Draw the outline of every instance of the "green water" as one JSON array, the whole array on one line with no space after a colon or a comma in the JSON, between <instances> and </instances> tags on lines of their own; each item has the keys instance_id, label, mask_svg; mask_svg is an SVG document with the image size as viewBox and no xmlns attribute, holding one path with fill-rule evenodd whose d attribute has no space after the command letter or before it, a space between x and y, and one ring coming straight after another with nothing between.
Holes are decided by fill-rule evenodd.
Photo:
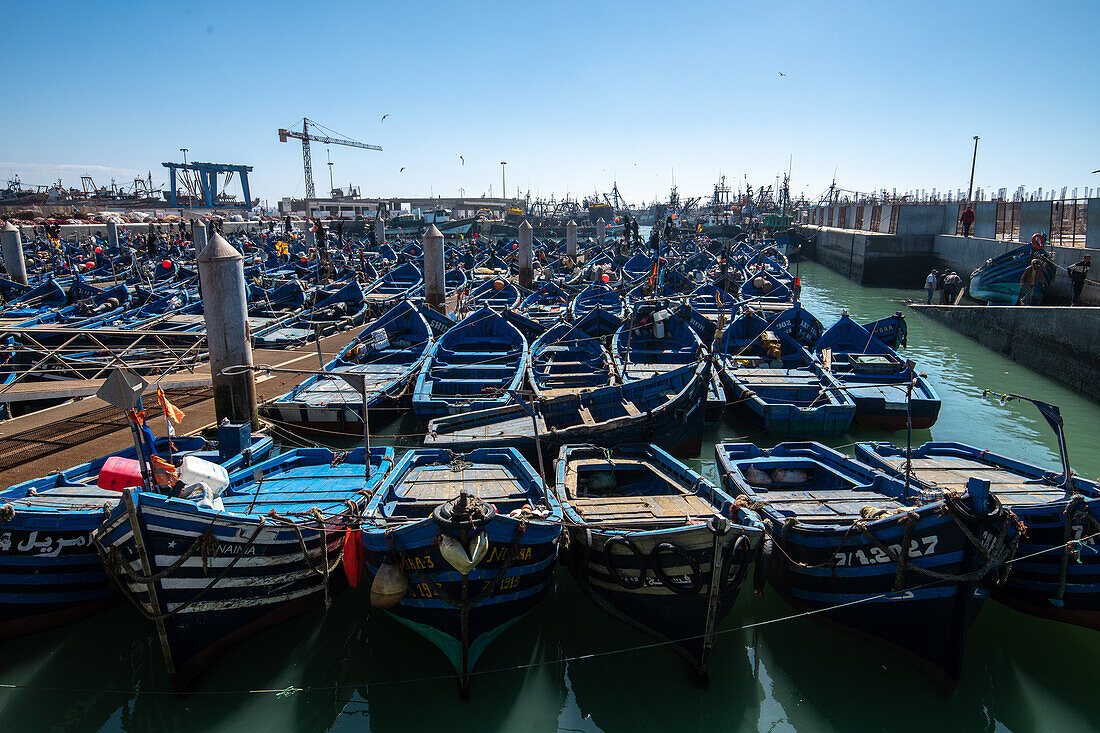
<instances>
[{"instance_id":1,"label":"green water","mask_svg":"<svg viewBox=\"0 0 1100 733\"><path fill-rule=\"evenodd\" d=\"M1057 731L1096 730L1100 706L1089 661L1100 657L1100 634L1026 616L989 601L972 629L961 685L952 693L896 654L805 619L768 623L746 631L743 626L781 619L793 611L769 589L761 598L745 592L717 638L708 689L694 686L677 656L591 606L567 574L559 571L557 586L542 606L499 639L481 659L469 702L461 702L446 662L434 647L380 613L370 613L366 587L340 594L327 613L316 612L256 636L221 659L184 698L165 693L168 683L151 625L126 605L69 627L10 642L0 647L0 730L129 731L279 731L510 730L565 731L770 730ZM1040 397L1063 407L1074 468L1091 477L1100 473L1095 433L1100 407L934 323L911 314L908 354L926 371L945 403L936 427L913 436L915 444L929 439L966 441L1057 468L1057 448L1050 431L1028 404L986 405L979 399L982 387ZM862 288L815 264L802 264L804 303L828 325L846 307L857 320L871 320L903 308L898 301L921 293ZM751 434L750 427L729 421L709 434L710 441ZM891 437L879 431L861 430L835 443ZM708 447L697 463L713 477L713 456Z\"/></svg>"}]
</instances>

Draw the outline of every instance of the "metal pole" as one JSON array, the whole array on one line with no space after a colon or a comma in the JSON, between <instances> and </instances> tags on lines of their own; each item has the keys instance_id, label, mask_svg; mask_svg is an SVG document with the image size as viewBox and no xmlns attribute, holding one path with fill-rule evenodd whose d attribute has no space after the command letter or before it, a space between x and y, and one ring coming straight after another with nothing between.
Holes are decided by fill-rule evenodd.
<instances>
[{"instance_id":1,"label":"metal pole","mask_svg":"<svg viewBox=\"0 0 1100 733\"><path fill-rule=\"evenodd\" d=\"M972 167L968 192L967 203L972 203L973 185L976 162L976 155L979 138L976 134L973 138L974 140L974 146L972 162Z\"/></svg>"},{"instance_id":2,"label":"metal pole","mask_svg":"<svg viewBox=\"0 0 1100 733\"><path fill-rule=\"evenodd\" d=\"M501 194L502 198L507 198L505 180L505 167L507 163L506 161L501 161L502 171L502 185Z\"/></svg>"}]
</instances>

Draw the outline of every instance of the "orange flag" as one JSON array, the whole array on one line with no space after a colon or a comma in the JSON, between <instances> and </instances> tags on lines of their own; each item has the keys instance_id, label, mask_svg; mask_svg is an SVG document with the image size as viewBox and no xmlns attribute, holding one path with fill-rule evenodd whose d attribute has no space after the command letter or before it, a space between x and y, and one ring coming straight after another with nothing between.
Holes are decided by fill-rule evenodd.
<instances>
[{"instance_id":1,"label":"orange flag","mask_svg":"<svg viewBox=\"0 0 1100 733\"><path fill-rule=\"evenodd\" d=\"M157 394L157 398L160 405L166 416L178 426L185 416L185 413L170 402L165 395L163 389L158 387Z\"/></svg>"}]
</instances>

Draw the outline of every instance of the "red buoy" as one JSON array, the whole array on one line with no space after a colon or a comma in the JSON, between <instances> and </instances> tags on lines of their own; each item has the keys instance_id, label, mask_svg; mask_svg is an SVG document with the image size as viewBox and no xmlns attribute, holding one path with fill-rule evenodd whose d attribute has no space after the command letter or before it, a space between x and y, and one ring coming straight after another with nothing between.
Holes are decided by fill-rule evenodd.
<instances>
[{"instance_id":1,"label":"red buoy","mask_svg":"<svg viewBox=\"0 0 1100 733\"><path fill-rule=\"evenodd\" d=\"M173 266L171 260L166 259L162 261L162 265L165 269L169 269Z\"/></svg>"},{"instance_id":2,"label":"red buoy","mask_svg":"<svg viewBox=\"0 0 1100 733\"><path fill-rule=\"evenodd\" d=\"M344 570L349 584L353 588L358 586L362 574L364 549L362 544L359 530L346 529L345 533L343 561Z\"/></svg>"}]
</instances>

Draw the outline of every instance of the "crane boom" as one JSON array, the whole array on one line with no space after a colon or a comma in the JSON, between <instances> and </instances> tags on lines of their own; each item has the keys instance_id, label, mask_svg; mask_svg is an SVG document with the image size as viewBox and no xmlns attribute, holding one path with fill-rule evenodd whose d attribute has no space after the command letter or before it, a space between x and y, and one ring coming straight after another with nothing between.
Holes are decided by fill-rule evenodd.
<instances>
[{"instance_id":1,"label":"crane boom","mask_svg":"<svg viewBox=\"0 0 1100 733\"><path fill-rule=\"evenodd\" d=\"M290 138L301 139L303 149L303 166L307 200L315 197L315 190L312 173L310 142L315 141L326 144L339 145L364 149L382 151L380 146L368 144L353 140L312 134L309 130L309 124L318 124L307 118L303 118L302 132L279 128L278 133L280 142L286 142Z\"/></svg>"}]
</instances>

